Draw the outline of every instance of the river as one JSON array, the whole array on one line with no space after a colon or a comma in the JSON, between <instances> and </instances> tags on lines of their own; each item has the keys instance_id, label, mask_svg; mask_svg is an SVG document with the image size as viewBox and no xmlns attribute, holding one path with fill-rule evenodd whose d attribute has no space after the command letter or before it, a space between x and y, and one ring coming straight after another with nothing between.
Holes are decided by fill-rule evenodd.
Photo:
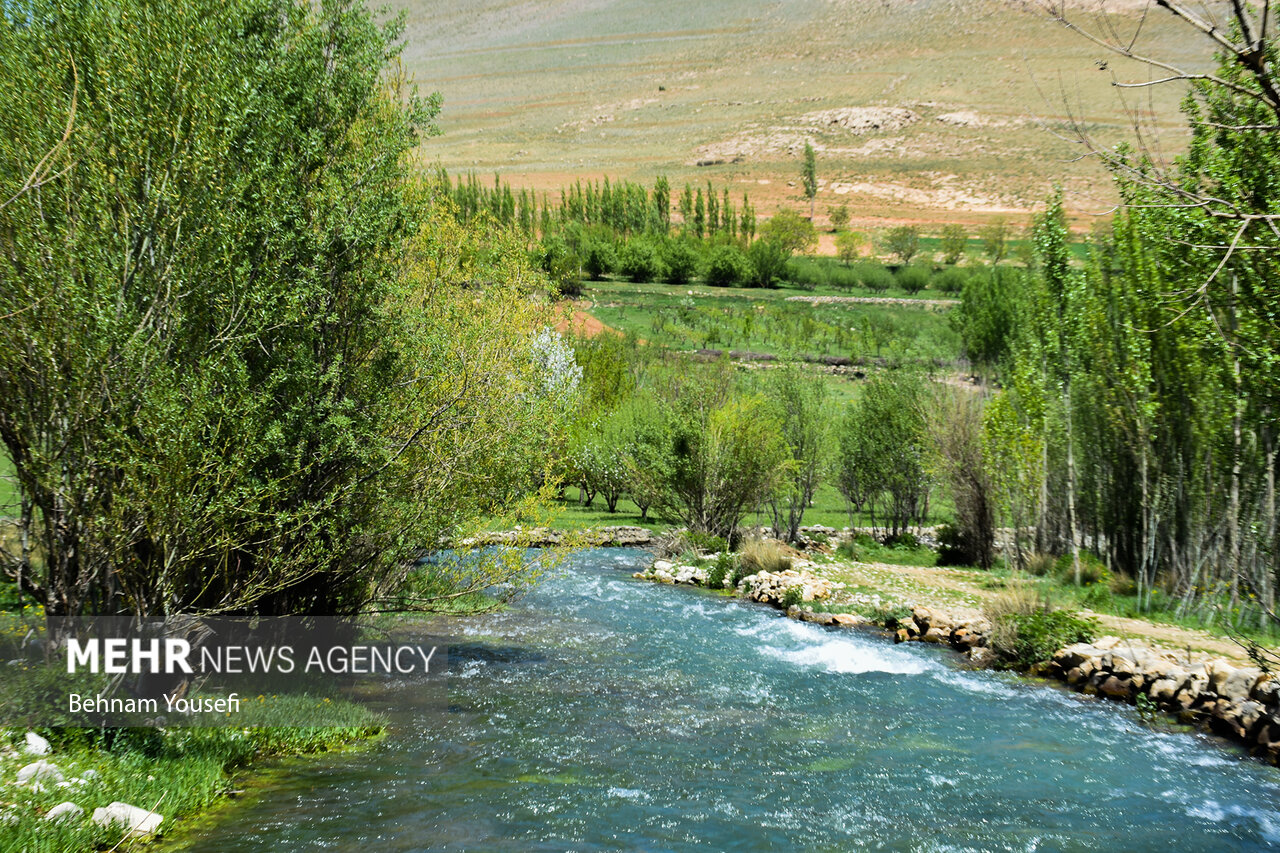
<instances>
[{"instance_id":1,"label":"river","mask_svg":"<svg viewBox=\"0 0 1280 853\"><path fill-rule=\"evenodd\" d=\"M570 566L503 613L459 622L450 651L449 713L417 706L411 684L386 696L392 734L372 749L292 762L217 815L219 819L164 849L197 851L314 851L883 850L1109 850L1216 851L1280 848L1280 772L1202 735L1152 731L1129 709L1000 674L963 671L951 654L934 646L896 645L874 634L821 628L697 590L632 580L645 555L635 551L595 550L576 556Z\"/></svg>"}]
</instances>

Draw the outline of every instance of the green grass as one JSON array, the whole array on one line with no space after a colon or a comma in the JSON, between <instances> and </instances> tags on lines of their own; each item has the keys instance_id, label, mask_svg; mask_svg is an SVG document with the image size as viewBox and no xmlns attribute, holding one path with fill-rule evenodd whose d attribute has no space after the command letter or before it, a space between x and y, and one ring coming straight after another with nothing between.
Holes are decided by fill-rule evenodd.
<instances>
[{"instance_id":1,"label":"green grass","mask_svg":"<svg viewBox=\"0 0 1280 853\"><path fill-rule=\"evenodd\" d=\"M649 520L642 522L636 506L625 498L618 502L618 512L609 514L602 499L597 497L590 508L581 506L578 487L566 487L564 498L558 502L559 513L553 525L558 529L575 530L618 525L643 526L658 534L678 525L656 518L651 511ZM843 498L834 486L824 483L816 493L813 505L805 511L803 526L827 526L838 530L850 526L850 518ZM927 549L905 549L876 545L874 549L868 547L862 560L905 565L936 565L936 553ZM769 525L773 521L767 511L747 514L743 525ZM925 524L932 525L945 520L949 507L938 502ZM853 527L870 527L872 520L867 514L855 514Z\"/></svg>"},{"instance_id":2,"label":"green grass","mask_svg":"<svg viewBox=\"0 0 1280 853\"><path fill-rule=\"evenodd\" d=\"M13 787L7 788L5 810L14 820L4 827L5 849L35 853L111 849L121 841L122 831L100 828L87 820L94 809L118 801L163 814L161 834L170 832L184 820L210 807L233 787L233 775L242 768L267 757L313 753L336 749L376 736L384 730L384 721L361 706L342 701L324 703L323 715L328 725L297 727L290 722L304 715L314 719L318 700L310 697L285 697L273 703L248 703L241 714L244 727L100 730L72 728L41 729L54 748L48 757L68 779L82 778L90 769L98 775L72 790L52 787L45 791ZM87 812L80 818L49 824L42 817L50 808L71 799ZM7 779L32 758L22 756L0 757L0 771ZM19 747L23 741L23 730L7 729L0 737Z\"/></svg>"},{"instance_id":3,"label":"green grass","mask_svg":"<svg viewBox=\"0 0 1280 853\"><path fill-rule=\"evenodd\" d=\"M583 295L595 302L590 312L608 326L664 348L687 351L705 349L765 353L779 358L824 357L852 358L857 364L929 364L955 361L960 355L960 342L943 311L904 305L829 304L787 301L788 296L827 295L819 291L771 290L679 285L597 282L589 284Z\"/></svg>"},{"instance_id":4,"label":"green grass","mask_svg":"<svg viewBox=\"0 0 1280 853\"><path fill-rule=\"evenodd\" d=\"M640 526L656 533L664 532L673 526L668 522L656 519L652 513L643 521L638 507L624 496L617 504L617 512L611 513L607 511L604 500L597 495L591 507L585 507L581 504L580 491L577 487L566 487L564 498L558 500L555 509L557 514L554 523L555 528L563 530L582 530L607 526Z\"/></svg>"},{"instance_id":5,"label":"green grass","mask_svg":"<svg viewBox=\"0 0 1280 853\"><path fill-rule=\"evenodd\" d=\"M1242 615L1239 607L1231 613L1228 596L1204 596L1196 610L1180 614L1178 610L1179 601L1158 589L1152 592L1149 607L1135 595L1126 591L1116 592L1106 583L1077 586L1068 578L1057 574L1036 577L1013 571L1002 564L988 572L972 569L972 579L990 589L1004 588L1013 582L1030 585L1041 598L1056 605L1076 609L1086 608L1094 612L1207 632L1216 636L1252 640L1271 647L1280 645L1280 627L1259 616L1256 608ZM1228 614L1232 621L1239 624L1228 624Z\"/></svg>"}]
</instances>

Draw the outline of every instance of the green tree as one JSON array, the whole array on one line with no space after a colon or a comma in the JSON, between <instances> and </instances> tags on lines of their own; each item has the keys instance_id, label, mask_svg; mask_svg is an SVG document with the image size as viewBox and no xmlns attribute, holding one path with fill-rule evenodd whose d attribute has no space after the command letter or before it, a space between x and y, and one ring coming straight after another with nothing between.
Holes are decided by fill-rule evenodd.
<instances>
[{"instance_id":1,"label":"green tree","mask_svg":"<svg viewBox=\"0 0 1280 853\"><path fill-rule=\"evenodd\" d=\"M821 375L808 373L795 364L789 364L771 374L765 390L773 408L772 416L779 425L790 456L788 471L768 499L776 534L788 541L797 541L805 512L812 503L817 490L827 475L833 450L834 432L831 426L829 386Z\"/></svg>"},{"instance_id":2,"label":"green tree","mask_svg":"<svg viewBox=\"0 0 1280 853\"><path fill-rule=\"evenodd\" d=\"M769 238L763 238L751 243L747 252L751 283L758 287L772 287L786 272L789 256L782 245Z\"/></svg>"},{"instance_id":3,"label":"green tree","mask_svg":"<svg viewBox=\"0 0 1280 853\"><path fill-rule=\"evenodd\" d=\"M911 260L919 251L919 231L917 227L910 225L904 225L893 228L886 234L884 244L887 251L896 258L903 265L909 264Z\"/></svg>"},{"instance_id":4,"label":"green tree","mask_svg":"<svg viewBox=\"0 0 1280 853\"><path fill-rule=\"evenodd\" d=\"M810 201L810 218L811 223L814 217L814 208L818 187L816 159L816 153L810 142L806 141L802 157L801 179L804 196Z\"/></svg>"},{"instance_id":5,"label":"green tree","mask_svg":"<svg viewBox=\"0 0 1280 853\"><path fill-rule=\"evenodd\" d=\"M787 445L776 423L771 419L769 403L762 396L733 394L723 366L717 366L709 376L672 376L659 395L665 415L663 428L649 430L650 443L640 452L652 466L640 490L652 495L653 507L664 516L684 524L692 531L732 539L745 514L762 503L789 469Z\"/></svg>"},{"instance_id":6,"label":"green tree","mask_svg":"<svg viewBox=\"0 0 1280 853\"><path fill-rule=\"evenodd\" d=\"M790 209L782 209L761 226L759 239L773 243L785 252L788 257L798 253L804 253L817 245L817 232L813 223Z\"/></svg>"},{"instance_id":7,"label":"green tree","mask_svg":"<svg viewBox=\"0 0 1280 853\"><path fill-rule=\"evenodd\" d=\"M997 217L990 221L979 230L979 237L982 243L984 253L992 264L997 264L1007 256L1008 250L1009 225L1003 217Z\"/></svg>"},{"instance_id":8,"label":"green tree","mask_svg":"<svg viewBox=\"0 0 1280 853\"><path fill-rule=\"evenodd\" d=\"M944 263L948 265L955 265L964 255L967 246L968 236L963 226L956 224L949 224L944 227L941 234L940 243Z\"/></svg>"},{"instance_id":9,"label":"green tree","mask_svg":"<svg viewBox=\"0 0 1280 853\"><path fill-rule=\"evenodd\" d=\"M855 512L869 512L873 528L878 526L878 515L885 521L890 535L898 535L914 523L918 524L926 514L930 487L927 464L928 458L923 385L913 377L891 375L876 378L866 385L861 398L850 405L839 424L836 484L848 503L851 524L855 523Z\"/></svg>"},{"instance_id":10,"label":"green tree","mask_svg":"<svg viewBox=\"0 0 1280 853\"><path fill-rule=\"evenodd\" d=\"M619 272L630 280L639 283L654 281L660 279L663 273L659 251L648 238L639 237L629 240L619 253L617 268Z\"/></svg>"},{"instance_id":11,"label":"green tree","mask_svg":"<svg viewBox=\"0 0 1280 853\"><path fill-rule=\"evenodd\" d=\"M950 317L951 325L960 333L964 354L969 360L989 371L994 370L1008 352L1016 313L1015 299L1021 276L1018 272L1004 268L994 267L984 272L980 270L965 280L961 293L961 303Z\"/></svg>"},{"instance_id":12,"label":"green tree","mask_svg":"<svg viewBox=\"0 0 1280 853\"><path fill-rule=\"evenodd\" d=\"M721 245L711 250L706 260L704 275L707 284L714 286L733 286L743 283L752 273L752 268L748 259L736 245Z\"/></svg>"},{"instance_id":13,"label":"green tree","mask_svg":"<svg viewBox=\"0 0 1280 853\"><path fill-rule=\"evenodd\" d=\"M846 231L838 234L835 241L837 257L847 265L860 256L861 252L867 241L865 235L851 231Z\"/></svg>"},{"instance_id":14,"label":"green tree","mask_svg":"<svg viewBox=\"0 0 1280 853\"><path fill-rule=\"evenodd\" d=\"M400 24L380 24L358 3L306 6L273 0L234 0L229 4L158 2L129 7L31 2L6 10L0 33L2 135L0 230L0 436L18 479L18 537L3 540L2 567L55 620L98 609L150 622L215 611L348 613L392 593L404 580L418 548L523 498L542 462L529 451L556 421L555 385L544 385L534 339L545 313L527 299L534 277L513 239L435 241L457 223L450 217L427 221L429 188L409 180L408 154L432 125L439 101L418 99L388 67ZM510 563L481 562L444 584L446 592L530 576ZM480 455L476 434L499 429L505 438ZM441 272L462 267L475 279Z\"/></svg>"},{"instance_id":15,"label":"green tree","mask_svg":"<svg viewBox=\"0 0 1280 853\"><path fill-rule=\"evenodd\" d=\"M834 231L839 232L847 226L850 220L850 211L847 203L843 203L828 209L828 217Z\"/></svg>"},{"instance_id":16,"label":"green tree","mask_svg":"<svg viewBox=\"0 0 1280 853\"><path fill-rule=\"evenodd\" d=\"M683 284L689 282L697 272L699 265L700 257L695 245L690 240L680 237L666 240L661 251L661 262L666 272L666 280L673 284Z\"/></svg>"}]
</instances>

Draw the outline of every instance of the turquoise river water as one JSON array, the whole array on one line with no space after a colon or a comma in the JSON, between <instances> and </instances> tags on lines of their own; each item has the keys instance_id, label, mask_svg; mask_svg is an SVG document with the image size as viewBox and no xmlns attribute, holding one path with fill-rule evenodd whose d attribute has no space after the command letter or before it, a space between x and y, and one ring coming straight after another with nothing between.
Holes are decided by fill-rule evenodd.
<instances>
[{"instance_id":1,"label":"turquoise river water","mask_svg":"<svg viewBox=\"0 0 1280 853\"><path fill-rule=\"evenodd\" d=\"M689 589L649 584L629 577L644 557L639 552L597 550L574 557L573 564L506 612L459 623L450 652L449 713L416 707L413 685L394 686L385 698L394 729L386 740L368 750L292 763L171 849L211 851L408 851L959 850L1220 851L1280 848L1280 772L1200 735L1151 731L1128 709L998 674L960 670L951 654L933 646L898 646L872 633L826 629L785 619L778 612Z\"/></svg>"}]
</instances>

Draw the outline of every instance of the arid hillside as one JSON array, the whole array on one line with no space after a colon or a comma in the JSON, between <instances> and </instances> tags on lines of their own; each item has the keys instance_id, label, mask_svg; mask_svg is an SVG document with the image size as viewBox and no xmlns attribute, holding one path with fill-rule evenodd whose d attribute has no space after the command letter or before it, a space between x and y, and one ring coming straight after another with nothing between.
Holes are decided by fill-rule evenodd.
<instances>
[{"instance_id":1,"label":"arid hillside","mask_svg":"<svg viewBox=\"0 0 1280 853\"><path fill-rule=\"evenodd\" d=\"M613 175L645 180L664 172L678 185L686 180L740 183L765 210L801 200L795 181L799 153L808 140L819 153L819 220L827 205L850 201L856 223L884 224L897 219L976 222L995 214L1019 214L1038 204L1054 180L1063 183L1076 212L1104 211L1112 195L1106 177L1073 140L1073 117L1107 142L1131 137L1130 108L1156 120L1162 151L1176 151L1182 142L1178 87L1120 91L1112 82L1151 79L1148 70L1118 59L1054 22L1033 4L1002 0L707 0L481 0L465 4L400 0L408 19L406 63L422 88L444 95L443 134L423 147L425 159L456 171L498 172L515 183L554 190L573 176ZM1153 9L1141 29L1138 43L1150 53L1201 67L1207 59L1202 43ZM1137 29L1142 0L1110 1L1110 22L1123 34ZM1093 23L1093 2L1077 2L1082 22Z\"/></svg>"}]
</instances>

